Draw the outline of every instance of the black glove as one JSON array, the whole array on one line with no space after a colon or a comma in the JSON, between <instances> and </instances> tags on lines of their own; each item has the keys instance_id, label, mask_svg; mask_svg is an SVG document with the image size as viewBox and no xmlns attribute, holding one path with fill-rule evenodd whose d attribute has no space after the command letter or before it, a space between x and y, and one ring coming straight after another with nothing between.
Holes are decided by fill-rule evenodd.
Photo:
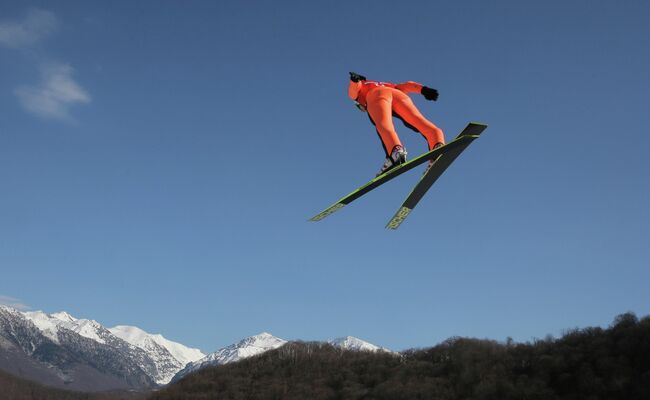
<instances>
[{"instance_id":1,"label":"black glove","mask_svg":"<svg viewBox=\"0 0 650 400\"><path fill-rule=\"evenodd\" d=\"M356 83L362 80L367 80L367 78L366 77L353 72L350 72L350 80Z\"/></svg>"},{"instance_id":2,"label":"black glove","mask_svg":"<svg viewBox=\"0 0 650 400\"><path fill-rule=\"evenodd\" d=\"M421 90L421 94L428 100L437 101L439 95L437 90L429 87L424 86Z\"/></svg>"}]
</instances>

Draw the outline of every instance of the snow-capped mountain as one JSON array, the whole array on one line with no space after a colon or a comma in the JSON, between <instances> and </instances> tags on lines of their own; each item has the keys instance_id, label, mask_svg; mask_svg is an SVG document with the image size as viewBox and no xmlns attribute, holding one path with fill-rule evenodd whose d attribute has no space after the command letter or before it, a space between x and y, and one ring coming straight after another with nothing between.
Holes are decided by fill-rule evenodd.
<instances>
[{"instance_id":1,"label":"snow-capped mountain","mask_svg":"<svg viewBox=\"0 0 650 400\"><path fill-rule=\"evenodd\" d=\"M274 336L269 333L264 332L223 348L195 362L189 364L172 379L172 382L180 379L187 374L194 372L206 367L221 365L237 361L275 349L287 343L288 341ZM326 341L331 345L347 350L354 351L391 351L385 348L381 347L351 336L349 336Z\"/></svg>"},{"instance_id":2,"label":"snow-capped mountain","mask_svg":"<svg viewBox=\"0 0 650 400\"><path fill-rule=\"evenodd\" d=\"M287 343L287 341L276 337L266 332L257 335L246 338L237 343L228 346L218 350L195 362L190 363L182 370L177 373L171 381L175 381L190 373L206 367L220 365L241 360L279 347Z\"/></svg>"},{"instance_id":3,"label":"snow-capped mountain","mask_svg":"<svg viewBox=\"0 0 650 400\"><path fill-rule=\"evenodd\" d=\"M326 342L332 345L346 350L357 351L381 351L392 352L391 350L378 346L362 340L358 338L350 336L346 336L341 338L331 339Z\"/></svg>"},{"instance_id":4,"label":"snow-capped mountain","mask_svg":"<svg viewBox=\"0 0 650 400\"><path fill-rule=\"evenodd\" d=\"M56 316L39 313L31 313L29 319L26 314L5 306L0 306L0 368L18 376L49 385L71 389L93 391L117 389L148 389L156 386L153 380L140 366L138 358L144 354L131 351L136 348L121 340L117 339L128 347L117 348L104 337L101 329L93 330L91 321L81 321L77 326L65 325L73 321L61 313ZM97 335L102 342L86 337ZM86 336L79 334L73 328L83 332ZM59 326L57 321L64 321Z\"/></svg>"},{"instance_id":5,"label":"snow-capped mountain","mask_svg":"<svg viewBox=\"0 0 650 400\"><path fill-rule=\"evenodd\" d=\"M118 326L108 329L96 321L87 319L78 319L65 312L48 314L41 311L27 312L13 311L29 321L39 330L41 334L55 344L61 344L61 336L73 333L98 344L108 347L117 356L132 364L136 365L157 384L162 385L168 383L175 374L189 362L203 358L205 355L198 350L189 348L181 344L168 340L161 335L152 335L136 327L124 326Z\"/></svg>"},{"instance_id":6,"label":"snow-capped mountain","mask_svg":"<svg viewBox=\"0 0 650 400\"><path fill-rule=\"evenodd\" d=\"M146 351L116 336L96 321L85 319L77 319L64 312L49 314L40 311L24 313L25 317L30 320L49 338L56 343L59 343L59 335L62 330L68 330L93 341L110 347L115 352L137 365L158 384L168 383L167 377L171 378L175 372L169 369L180 369L174 363L170 365L167 358L174 358L167 352L162 356L156 353L154 357Z\"/></svg>"},{"instance_id":7,"label":"snow-capped mountain","mask_svg":"<svg viewBox=\"0 0 650 400\"><path fill-rule=\"evenodd\" d=\"M120 325L109 329L111 333L134 346L144 350L154 361L158 367L159 375L155 381L160 384L165 384L169 382L177 372L184 368L189 363L202 359L206 355L197 349L191 348L169 340L158 334L150 334L139 328L131 326Z\"/></svg>"},{"instance_id":8,"label":"snow-capped mountain","mask_svg":"<svg viewBox=\"0 0 650 400\"><path fill-rule=\"evenodd\" d=\"M49 314L40 311L22 312L0 304L0 368L46 384L82 390L146 389L165 384L205 367L231 363L281 347L288 342L266 332L249 337L206 356L201 351L169 340L158 334L151 334L133 326L119 325L109 329L94 320L76 318L65 312ZM351 336L326 341L331 345L354 351L391 351Z\"/></svg>"}]
</instances>

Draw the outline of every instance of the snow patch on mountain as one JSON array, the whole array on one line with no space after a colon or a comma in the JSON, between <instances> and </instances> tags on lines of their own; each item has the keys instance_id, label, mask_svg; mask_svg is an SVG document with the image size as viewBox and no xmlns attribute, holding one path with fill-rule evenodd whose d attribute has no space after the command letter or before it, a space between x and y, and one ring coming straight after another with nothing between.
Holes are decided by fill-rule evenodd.
<instances>
[{"instance_id":1,"label":"snow patch on mountain","mask_svg":"<svg viewBox=\"0 0 650 400\"><path fill-rule=\"evenodd\" d=\"M196 361L203 358L207 355L195 348L191 348L176 342L167 339L160 334L151 334L137 327L123 325L119 325L109 329L110 332L133 345L145 350L155 348L157 344L165 349L184 367L187 363Z\"/></svg>"},{"instance_id":2,"label":"snow patch on mountain","mask_svg":"<svg viewBox=\"0 0 650 400\"><path fill-rule=\"evenodd\" d=\"M58 344L58 334L59 328L64 328L72 331L82 336L93 340L102 344L107 344L102 334L103 327L97 322L93 320L81 319L77 319L65 312L61 312L52 314L47 314L41 311L24 312L25 317L32 321L43 333L46 336Z\"/></svg>"},{"instance_id":3,"label":"snow patch on mountain","mask_svg":"<svg viewBox=\"0 0 650 400\"><path fill-rule=\"evenodd\" d=\"M63 322L73 323L73 322L77 321L77 319L73 317L65 311L61 311L61 312L51 314L52 317L59 320Z\"/></svg>"},{"instance_id":4,"label":"snow patch on mountain","mask_svg":"<svg viewBox=\"0 0 650 400\"><path fill-rule=\"evenodd\" d=\"M59 343L58 336L58 324L56 319L52 318L48 315L40 311L34 312L26 312L21 314L32 322L42 333L45 336L54 342L58 344Z\"/></svg>"}]
</instances>

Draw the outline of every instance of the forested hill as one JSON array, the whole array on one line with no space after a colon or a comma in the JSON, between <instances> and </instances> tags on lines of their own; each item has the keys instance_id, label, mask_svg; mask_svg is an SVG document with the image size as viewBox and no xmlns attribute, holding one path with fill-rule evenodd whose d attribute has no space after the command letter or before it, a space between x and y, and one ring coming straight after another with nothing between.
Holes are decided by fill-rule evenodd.
<instances>
[{"instance_id":1,"label":"forested hill","mask_svg":"<svg viewBox=\"0 0 650 400\"><path fill-rule=\"evenodd\" d=\"M603 399L650 400L650 316L639 320L634 314L619 315L608 329L590 328L571 330L558 339L548 338L528 343L499 342L488 340L452 338L430 349L408 351L400 355L382 352L358 352L341 350L326 344L292 342L280 348L240 362L202 370L152 395L149 400L248 399L440 399Z\"/></svg>"},{"instance_id":2,"label":"forested hill","mask_svg":"<svg viewBox=\"0 0 650 400\"><path fill-rule=\"evenodd\" d=\"M145 397L143 393L127 392L87 393L72 391L45 386L34 382L19 378L0 370L0 399L5 400L141 400Z\"/></svg>"}]
</instances>

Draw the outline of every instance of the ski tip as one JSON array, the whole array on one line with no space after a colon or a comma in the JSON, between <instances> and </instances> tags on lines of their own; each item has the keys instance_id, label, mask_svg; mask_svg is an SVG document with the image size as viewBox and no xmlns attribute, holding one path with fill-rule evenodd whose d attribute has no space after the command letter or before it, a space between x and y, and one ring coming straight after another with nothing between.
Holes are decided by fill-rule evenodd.
<instances>
[{"instance_id":1,"label":"ski tip","mask_svg":"<svg viewBox=\"0 0 650 400\"><path fill-rule=\"evenodd\" d=\"M330 207L313 217L308 220L308 221L312 221L314 222L319 221L323 219L344 207L346 205L342 203L338 203Z\"/></svg>"},{"instance_id":2,"label":"ski tip","mask_svg":"<svg viewBox=\"0 0 650 400\"><path fill-rule=\"evenodd\" d=\"M412 210L412 209L402 206L397 212L385 227L388 229L396 230L408 216Z\"/></svg>"}]
</instances>

